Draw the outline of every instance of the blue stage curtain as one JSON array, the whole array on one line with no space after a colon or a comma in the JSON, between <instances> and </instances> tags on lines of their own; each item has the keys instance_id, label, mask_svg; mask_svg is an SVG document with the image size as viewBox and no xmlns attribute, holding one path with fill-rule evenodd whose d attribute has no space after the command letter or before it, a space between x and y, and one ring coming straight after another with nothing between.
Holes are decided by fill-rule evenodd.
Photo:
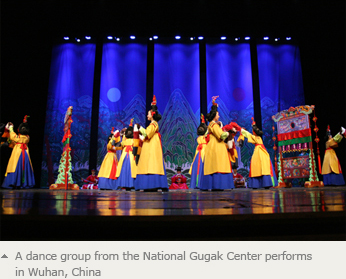
<instances>
[{"instance_id":1,"label":"blue stage curtain","mask_svg":"<svg viewBox=\"0 0 346 279\"><path fill-rule=\"evenodd\" d=\"M273 164L274 162L274 152L272 148L274 144L272 139L273 135L272 125L276 127L271 117L278 112L293 107L305 104L301 66L299 47L295 45L281 45L259 44L257 47L259 82L261 105L262 127L264 135L263 136L263 141L271 157Z\"/></svg>"},{"instance_id":2,"label":"blue stage curtain","mask_svg":"<svg viewBox=\"0 0 346 279\"><path fill-rule=\"evenodd\" d=\"M107 150L106 146L112 127L117 131L129 126L131 118L134 118L134 124L139 123L144 127L146 118L146 85L147 63L147 45L143 44L135 44L105 43L103 46L101 73L99 116L98 145L98 153L97 166L100 167Z\"/></svg>"},{"instance_id":3,"label":"blue stage curtain","mask_svg":"<svg viewBox=\"0 0 346 279\"><path fill-rule=\"evenodd\" d=\"M208 113L212 105L212 96L220 96L217 100L220 119L224 125L232 121L237 123L251 132L251 118L254 114L253 109L253 99L252 76L251 65L250 46L248 43L240 44L229 44L221 43L217 44L206 44L206 61L207 85ZM237 148L239 156L238 164L240 173L246 176L248 175L250 161L254 147L246 141L243 148Z\"/></svg>"},{"instance_id":4,"label":"blue stage curtain","mask_svg":"<svg viewBox=\"0 0 346 279\"><path fill-rule=\"evenodd\" d=\"M45 188L55 182L62 152L62 143L65 114L69 106L73 106L72 123L71 130L72 136L70 145L72 149L72 170L73 180L78 183L81 177L88 176L90 145L90 134L94 71L96 44L73 44L69 43L59 45L53 47L51 63L49 86L44 137L41 183L41 188Z\"/></svg>"},{"instance_id":5,"label":"blue stage curtain","mask_svg":"<svg viewBox=\"0 0 346 279\"><path fill-rule=\"evenodd\" d=\"M181 166L185 176L194 157L196 147L197 127L200 121L200 83L199 60L199 45L195 43L189 44L154 44L154 93L157 99L157 105L162 118L159 124L162 141L164 158L166 165L168 179L173 175L177 166Z\"/></svg>"}]
</instances>

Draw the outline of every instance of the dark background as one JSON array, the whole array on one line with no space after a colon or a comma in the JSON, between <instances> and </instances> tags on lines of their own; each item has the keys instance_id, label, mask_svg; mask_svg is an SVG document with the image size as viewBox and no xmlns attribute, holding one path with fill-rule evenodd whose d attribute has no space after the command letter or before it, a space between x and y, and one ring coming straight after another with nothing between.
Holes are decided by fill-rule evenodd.
<instances>
[{"instance_id":1,"label":"dark background","mask_svg":"<svg viewBox=\"0 0 346 279\"><path fill-rule=\"evenodd\" d=\"M318 134L321 140L320 145L323 160L325 130L327 125L331 125L332 135L336 134L340 126L346 126L345 97L345 1L323 1L319 0L289 1L262 1L258 0L238 1L161 1L128 0L124 1L67 1L59 0L31 1L1 0L1 123L13 122L16 129L23 119L24 115L31 115L29 120L31 131L30 153L35 173L36 184L39 185L46 106L52 45L56 40L66 35L72 37L89 35L95 38L101 38L111 33L118 36L128 36L133 34L140 38L155 35L162 37L172 37L178 34L182 36L196 36L201 35L208 37L233 36L259 38L266 36L286 37L290 36L298 42L300 49L306 105L316 105L317 124L320 129ZM1 184L11 150L4 148L1 152ZM346 151L344 138L337 151L340 162L345 172Z\"/></svg>"}]
</instances>

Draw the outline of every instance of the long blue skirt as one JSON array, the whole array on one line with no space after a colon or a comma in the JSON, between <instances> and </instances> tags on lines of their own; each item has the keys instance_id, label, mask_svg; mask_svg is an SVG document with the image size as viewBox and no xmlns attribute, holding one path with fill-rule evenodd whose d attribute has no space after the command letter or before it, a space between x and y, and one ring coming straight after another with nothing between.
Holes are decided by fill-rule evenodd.
<instances>
[{"instance_id":1,"label":"long blue skirt","mask_svg":"<svg viewBox=\"0 0 346 279\"><path fill-rule=\"evenodd\" d=\"M198 181L197 178L198 162L199 152L198 152L193 163L192 168L191 174L190 187L191 189L200 188L201 180L201 178L204 174L204 164L201 157L199 160L200 165Z\"/></svg>"},{"instance_id":2,"label":"long blue skirt","mask_svg":"<svg viewBox=\"0 0 346 279\"><path fill-rule=\"evenodd\" d=\"M120 173L120 174L116 181L116 184L118 188L123 188L121 187L128 188L133 188L135 179L131 177L131 167L130 156L127 154L124 159Z\"/></svg>"},{"instance_id":3,"label":"long blue skirt","mask_svg":"<svg viewBox=\"0 0 346 279\"><path fill-rule=\"evenodd\" d=\"M323 176L323 181L324 185L345 185L345 183L344 178L342 173L338 174L336 174L332 172L332 173L324 175Z\"/></svg>"},{"instance_id":4,"label":"long blue skirt","mask_svg":"<svg viewBox=\"0 0 346 279\"><path fill-rule=\"evenodd\" d=\"M108 178L100 177L99 176L99 181L98 183L99 189L116 190L117 188L117 180Z\"/></svg>"},{"instance_id":5,"label":"long blue skirt","mask_svg":"<svg viewBox=\"0 0 346 279\"><path fill-rule=\"evenodd\" d=\"M257 177L249 177L248 182L248 188L255 188L253 189L268 187L273 187L278 185L277 177L275 172L271 160L270 162L273 174L273 178L269 175L265 175Z\"/></svg>"},{"instance_id":6,"label":"long blue skirt","mask_svg":"<svg viewBox=\"0 0 346 279\"><path fill-rule=\"evenodd\" d=\"M255 188L253 189L268 187L273 187L278 185L278 182L276 178L276 176L274 173L273 179L272 181L272 177L270 175L266 175L257 177L249 177L248 182L248 188Z\"/></svg>"},{"instance_id":7,"label":"long blue skirt","mask_svg":"<svg viewBox=\"0 0 346 279\"><path fill-rule=\"evenodd\" d=\"M143 175L138 175L136 176L135 185L135 189L137 190L156 189L161 189L168 188L167 176L166 175L150 174L141 174Z\"/></svg>"},{"instance_id":8,"label":"long blue skirt","mask_svg":"<svg viewBox=\"0 0 346 279\"><path fill-rule=\"evenodd\" d=\"M210 189L215 190L219 190L232 189L234 188L233 175L232 173L213 173L215 174L201 176L200 186L200 190L208 190Z\"/></svg>"},{"instance_id":9,"label":"long blue skirt","mask_svg":"<svg viewBox=\"0 0 346 279\"><path fill-rule=\"evenodd\" d=\"M23 171L23 161L22 153L20 156L14 173L8 173L3 182L2 187L5 188L12 188L12 186L15 186L23 188L32 188L35 186L35 182L34 173L30 163L28 154L25 151L24 170L24 171ZM23 172L25 173L24 174L24 181L22 181L23 176Z\"/></svg>"}]
</instances>

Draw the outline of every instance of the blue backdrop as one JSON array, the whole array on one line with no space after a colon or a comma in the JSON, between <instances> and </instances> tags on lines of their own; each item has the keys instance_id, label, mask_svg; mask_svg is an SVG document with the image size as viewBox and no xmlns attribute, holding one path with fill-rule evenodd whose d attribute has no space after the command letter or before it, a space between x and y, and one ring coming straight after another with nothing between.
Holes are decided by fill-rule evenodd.
<instances>
[{"instance_id":1,"label":"blue backdrop","mask_svg":"<svg viewBox=\"0 0 346 279\"><path fill-rule=\"evenodd\" d=\"M101 73L99 116L98 145L98 158L97 164L99 168L107 151L106 147L108 137L112 128L120 130L130 124L130 119L134 117L134 123L140 123L143 127L145 124L146 114L145 110L146 90L147 56L147 46L144 44L130 44L107 43L103 45Z\"/></svg>"},{"instance_id":2,"label":"blue backdrop","mask_svg":"<svg viewBox=\"0 0 346 279\"><path fill-rule=\"evenodd\" d=\"M272 127L274 123L271 117L279 111L305 104L303 84L301 67L299 47L294 45L279 45L259 44L257 47L259 82L261 104L262 128L264 133L263 138L264 143L271 156L272 161L274 164L274 152L272 148L274 143L272 139L273 132Z\"/></svg>"},{"instance_id":3,"label":"blue backdrop","mask_svg":"<svg viewBox=\"0 0 346 279\"><path fill-rule=\"evenodd\" d=\"M234 121L251 132L251 118L254 114L253 109L253 99L252 76L251 65L250 44L206 44L207 87L208 112L212 105L212 96L220 96L216 101L219 107L220 120L225 124ZM238 148L239 158L238 165L241 174L247 176L249 168L249 165L253 150L253 146L246 142L242 149Z\"/></svg>"},{"instance_id":4,"label":"blue backdrop","mask_svg":"<svg viewBox=\"0 0 346 279\"><path fill-rule=\"evenodd\" d=\"M199 60L199 45L195 43L190 44L154 44L154 94L156 95L158 108L162 116L162 120L159 123L162 140L164 156L168 179L177 166L181 166L185 175L193 159L195 152L197 135L196 131L200 121L200 83Z\"/></svg>"},{"instance_id":5,"label":"blue backdrop","mask_svg":"<svg viewBox=\"0 0 346 279\"><path fill-rule=\"evenodd\" d=\"M79 183L80 177L84 177L88 174L89 164L91 115L94 73L95 56L96 44L86 44L80 45L67 43L53 47L52 55L48 95L44 136L43 157L42 164L41 187L44 188L55 182L63 147L61 141L63 137L64 117L68 107L73 105L73 113L72 117L73 121L71 128L72 138L71 142L72 154L72 170L73 180Z\"/></svg>"}]
</instances>

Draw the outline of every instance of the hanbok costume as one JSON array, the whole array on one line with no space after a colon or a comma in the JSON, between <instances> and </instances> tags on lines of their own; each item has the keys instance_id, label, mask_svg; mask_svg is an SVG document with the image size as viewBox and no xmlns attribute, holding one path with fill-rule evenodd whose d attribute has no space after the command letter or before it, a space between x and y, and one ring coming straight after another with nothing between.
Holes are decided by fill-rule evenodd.
<instances>
[{"instance_id":1,"label":"hanbok costume","mask_svg":"<svg viewBox=\"0 0 346 279\"><path fill-rule=\"evenodd\" d=\"M188 187L186 183L187 179L185 176L180 173L179 173L175 175L171 178L171 184L169 188L170 190L183 189L188 189ZM178 166L177 171L181 172L181 167L179 167Z\"/></svg>"},{"instance_id":2,"label":"hanbok costume","mask_svg":"<svg viewBox=\"0 0 346 279\"><path fill-rule=\"evenodd\" d=\"M99 188L101 189L116 190L117 188L116 177L118 162L116 154L116 151L121 149L121 147L116 146L115 147L116 143L120 142L120 134L117 130L109 141L107 145L107 149L108 151L102 163L98 174L99 180Z\"/></svg>"},{"instance_id":3,"label":"hanbok costume","mask_svg":"<svg viewBox=\"0 0 346 279\"><path fill-rule=\"evenodd\" d=\"M82 189L98 189L98 176L94 175L90 175L85 179L83 179L83 182L89 183L87 184L82 185Z\"/></svg>"},{"instance_id":4,"label":"hanbok costume","mask_svg":"<svg viewBox=\"0 0 346 279\"><path fill-rule=\"evenodd\" d=\"M241 130L242 135L248 139L248 142L254 144L255 146L254 152L251 159L249 176L248 185L249 188L256 188L273 187L278 185L278 183L274 169L270 159L270 156L265 147L262 140L261 135L264 133L258 129L254 121L252 127L255 135L250 133L244 129Z\"/></svg>"},{"instance_id":5,"label":"hanbok costume","mask_svg":"<svg viewBox=\"0 0 346 279\"><path fill-rule=\"evenodd\" d=\"M335 150L338 146L338 143L340 143L342 139L342 136L339 132L334 138L330 138L326 143L326 149L323 163L322 168L323 181L324 185L345 185L344 177L343 176L341 167L337 156ZM328 125L327 133L327 137L331 136L329 127Z\"/></svg>"},{"instance_id":6,"label":"hanbok costume","mask_svg":"<svg viewBox=\"0 0 346 279\"><path fill-rule=\"evenodd\" d=\"M133 135L133 119L131 119L130 125L126 131L125 135L121 144L123 150L119 162L117 169L116 175L117 179L117 184L118 188L124 188L127 190L134 188L134 182L136 177L137 171L136 160L133 154L133 146L134 142Z\"/></svg>"},{"instance_id":7,"label":"hanbok costume","mask_svg":"<svg viewBox=\"0 0 346 279\"><path fill-rule=\"evenodd\" d=\"M191 174L190 187L192 189L199 189L200 187L201 178L204 174L204 166L205 154L205 150L207 143L208 138L206 134L207 130L207 126L206 126L203 114L201 114L201 123L200 125L197 129L197 133L199 136L197 139L197 143L198 143L193 161L189 171L190 176Z\"/></svg>"},{"instance_id":8,"label":"hanbok costume","mask_svg":"<svg viewBox=\"0 0 346 279\"><path fill-rule=\"evenodd\" d=\"M168 185L165 167L164 164L162 146L161 140L161 136L159 132L159 126L157 122L161 117L158 113L155 96L154 94L154 99L152 103L151 102L152 108L151 113L153 117L151 124L145 129L141 126L140 131L144 138L139 160L137 167L137 174L135 182L135 189L138 190L158 190L156 189L168 190Z\"/></svg>"},{"instance_id":9,"label":"hanbok costume","mask_svg":"<svg viewBox=\"0 0 346 279\"><path fill-rule=\"evenodd\" d=\"M200 190L216 190L233 189L234 187L232 171L231 164L228 153L226 145L223 141L228 137L229 133L223 131L220 127L213 119L214 117L207 116L210 121L208 128L209 136L209 141L205 149L204 175L201 177ZM208 114L211 115L217 113L217 104L215 103L213 97L213 102L212 111Z\"/></svg>"},{"instance_id":10,"label":"hanbok costume","mask_svg":"<svg viewBox=\"0 0 346 279\"><path fill-rule=\"evenodd\" d=\"M7 167L4 181L2 185L3 188L33 188L35 184L34 174L29 152L28 144L30 140L29 133L29 128L27 122L27 116L25 116L23 123L18 127L19 134L17 135L13 130L13 125L9 126L10 140L14 145Z\"/></svg>"}]
</instances>

